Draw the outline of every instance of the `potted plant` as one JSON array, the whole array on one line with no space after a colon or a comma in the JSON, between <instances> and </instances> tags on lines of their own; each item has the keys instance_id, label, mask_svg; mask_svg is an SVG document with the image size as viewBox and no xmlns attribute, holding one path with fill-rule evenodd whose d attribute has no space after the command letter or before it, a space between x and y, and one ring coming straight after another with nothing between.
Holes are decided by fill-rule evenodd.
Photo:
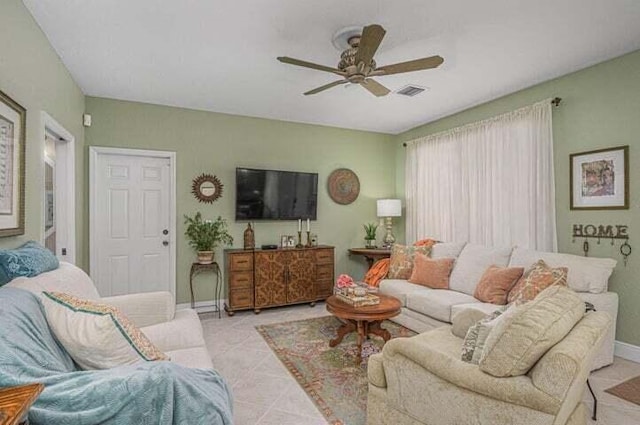
<instances>
[{"instance_id":1,"label":"potted plant","mask_svg":"<svg viewBox=\"0 0 640 425\"><path fill-rule=\"evenodd\" d=\"M193 218L185 215L185 223L186 227L185 234L189 240L189 245L197 252L199 264L209 264L213 263L214 257L214 249L221 244L230 245L234 242L232 236L228 233L226 221L219 216L215 221L207 220L203 220L200 212L197 212Z\"/></svg>"},{"instance_id":2,"label":"potted plant","mask_svg":"<svg viewBox=\"0 0 640 425\"><path fill-rule=\"evenodd\" d=\"M378 226L377 224L373 223L368 223L363 225L363 226L365 230L365 248L376 248L376 233Z\"/></svg>"}]
</instances>

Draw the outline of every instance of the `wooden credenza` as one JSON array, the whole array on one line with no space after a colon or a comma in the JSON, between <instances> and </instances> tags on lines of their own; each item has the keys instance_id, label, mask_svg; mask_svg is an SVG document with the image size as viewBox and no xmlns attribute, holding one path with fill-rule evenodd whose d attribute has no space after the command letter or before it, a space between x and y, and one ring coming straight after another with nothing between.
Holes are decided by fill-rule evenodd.
<instances>
[{"instance_id":1,"label":"wooden credenza","mask_svg":"<svg viewBox=\"0 0 640 425\"><path fill-rule=\"evenodd\" d=\"M272 250L257 250L251 251L236 249L225 250L225 268L227 301L224 308L230 316L236 311L251 309L258 313L265 308L304 303L315 304L316 301L323 300L332 295L334 282L334 248L330 246L320 246L311 248L284 248Z\"/></svg>"}]
</instances>

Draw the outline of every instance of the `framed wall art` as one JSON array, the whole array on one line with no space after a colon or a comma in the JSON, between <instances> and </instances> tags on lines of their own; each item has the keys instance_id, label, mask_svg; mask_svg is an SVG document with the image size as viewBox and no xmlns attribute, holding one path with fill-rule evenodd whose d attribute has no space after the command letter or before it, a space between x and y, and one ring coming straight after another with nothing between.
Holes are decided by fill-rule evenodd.
<instances>
[{"instance_id":1,"label":"framed wall art","mask_svg":"<svg viewBox=\"0 0 640 425\"><path fill-rule=\"evenodd\" d=\"M0 90L0 237L19 235L24 234L25 230L24 220L25 196L25 169L26 109Z\"/></svg>"},{"instance_id":2,"label":"framed wall art","mask_svg":"<svg viewBox=\"0 0 640 425\"><path fill-rule=\"evenodd\" d=\"M577 210L629 209L629 181L628 146L619 146L621 147L610 148L572 154L570 156L570 209Z\"/></svg>"}]
</instances>

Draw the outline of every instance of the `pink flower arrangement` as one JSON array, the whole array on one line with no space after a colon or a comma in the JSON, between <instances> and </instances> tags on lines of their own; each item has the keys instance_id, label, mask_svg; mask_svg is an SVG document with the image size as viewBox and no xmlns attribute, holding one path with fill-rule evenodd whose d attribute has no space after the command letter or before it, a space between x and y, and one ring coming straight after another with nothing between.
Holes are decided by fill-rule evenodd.
<instances>
[{"instance_id":1,"label":"pink flower arrangement","mask_svg":"<svg viewBox=\"0 0 640 425\"><path fill-rule=\"evenodd\" d=\"M346 274L340 274L336 282L336 286L341 289L355 286L354 279L353 281L352 277Z\"/></svg>"}]
</instances>

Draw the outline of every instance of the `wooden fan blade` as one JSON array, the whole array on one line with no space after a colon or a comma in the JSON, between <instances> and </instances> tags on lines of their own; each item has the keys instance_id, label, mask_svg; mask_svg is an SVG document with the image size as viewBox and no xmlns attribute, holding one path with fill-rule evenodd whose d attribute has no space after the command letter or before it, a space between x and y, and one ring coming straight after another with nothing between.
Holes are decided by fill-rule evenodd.
<instances>
[{"instance_id":1,"label":"wooden fan blade","mask_svg":"<svg viewBox=\"0 0 640 425\"><path fill-rule=\"evenodd\" d=\"M276 57L280 62L299 66L333 73L342 76L346 75L346 73L336 68L334 68L297 59L288 57Z\"/></svg>"},{"instance_id":2,"label":"wooden fan blade","mask_svg":"<svg viewBox=\"0 0 640 425\"><path fill-rule=\"evenodd\" d=\"M378 97L384 96L391 92L390 90L384 86L373 79L367 78L360 84L366 89L373 94Z\"/></svg>"},{"instance_id":3,"label":"wooden fan blade","mask_svg":"<svg viewBox=\"0 0 640 425\"><path fill-rule=\"evenodd\" d=\"M386 32L382 26L375 24L364 27L359 43L355 59L355 63L358 64L362 62L366 65L370 64L386 33Z\"/></svg>"},{"instance_id":4,"label":"wooden fan blade","mask_svg":"<svg viewBox=\"0 0 640 425\"><path fill-rule=\"evenodd\" d=\"M348 80L338 80L333 82L319 87L304 93L304 95L312 95L328 89L334 87L338 85L344 84L348 82Z\"/></svg>"},{"instance_id":5,"label":"wooden fan blade","mask_svg":"<svg viewBox=\"0 0 640 425\"><path fill-rule=\"evenodd\" d=\"M410 72L435 68L441 65L445 61L441 56L435 56L389 65L376 68L370 75L387 75Z\"/></svg>"}]
</instances>

